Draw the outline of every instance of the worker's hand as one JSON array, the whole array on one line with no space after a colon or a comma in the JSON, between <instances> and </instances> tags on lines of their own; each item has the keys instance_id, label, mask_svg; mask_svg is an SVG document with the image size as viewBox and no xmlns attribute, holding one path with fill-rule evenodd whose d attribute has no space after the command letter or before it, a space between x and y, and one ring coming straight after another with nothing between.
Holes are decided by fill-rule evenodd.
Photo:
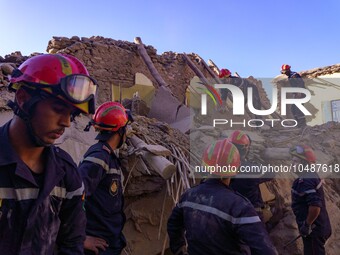
<instances>
[{"instance_id":1,"label":"worker's hand","mask_svg":"<svg viewBox=\"0 0 340 255\"><path fill-rule=\"evenodd\" d=\"M98 255L100 250L101 250L105 251L108 246L107 242L103 239L96 237L90 236L86 236L86 238L84 244L84 249L86 249L92 251L97 255Z\"/></svg>"},{"instance_id":2,"label":"worker's hand","mask_svg":"<svg viewBox=\"0 0 340 255\"><path fill-rule=\"evenodd\" d=\"M312 230L312 228L310 224L309 226L306 222L306 220L300 228L299 231L301 235L301 236L305 237L311 234Z\"/></svg>"}]
</instances>

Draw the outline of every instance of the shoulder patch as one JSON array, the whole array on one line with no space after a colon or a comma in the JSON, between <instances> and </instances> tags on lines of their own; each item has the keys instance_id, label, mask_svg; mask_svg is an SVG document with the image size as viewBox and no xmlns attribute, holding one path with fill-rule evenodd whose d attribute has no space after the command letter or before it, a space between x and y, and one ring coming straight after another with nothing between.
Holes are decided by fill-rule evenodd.
<instances>
[{"instance_id":1,"label":"shoulder patch","mask_svg":"<svg viewBox=\"0 0 340 255\"><path fill-rule=\"evenodd\" d=\"M109 193L113 196L116 196L118 194L119 184L120 186L120 181L117 179L112 179L112 181L110 187Z\"/></svg>"}]
</instances>

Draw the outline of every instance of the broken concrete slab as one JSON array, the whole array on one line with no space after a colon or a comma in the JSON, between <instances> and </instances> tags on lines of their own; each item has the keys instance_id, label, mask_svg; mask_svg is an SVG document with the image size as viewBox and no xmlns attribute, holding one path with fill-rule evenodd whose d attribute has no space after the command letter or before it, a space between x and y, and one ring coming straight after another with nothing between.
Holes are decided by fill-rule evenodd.
<instances>
[{"instance_id":1,"label":"broken concrete slab","mask_svg":"<svg viewBox=\"0 0 340 255\"><path fill-rule=\"evenodd\" d=\"M181 103L179 100L174 97L169 89L164 87L160 87L157 92L151 104L151 108L148 117L151 118L156 118L156 119L167 123L174 127L178 128L180 130L185 133L190 129L190 124L192 120L192 115L189 108Z\"/></svg>"}]
</instances>

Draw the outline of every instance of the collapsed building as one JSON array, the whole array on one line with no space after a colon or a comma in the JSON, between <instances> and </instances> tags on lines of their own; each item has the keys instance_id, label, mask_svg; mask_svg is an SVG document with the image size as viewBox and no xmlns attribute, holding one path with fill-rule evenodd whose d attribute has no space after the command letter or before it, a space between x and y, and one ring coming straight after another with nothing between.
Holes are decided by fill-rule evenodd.
<instances>
[{"instance_id":1,"label":"collapsed building","mask_svg":"<svg viewBox=\"0 0 340 255\"><path fill-rule=\"evenodd\" d=\"M150 255L169 254L166 230L166 222L172 208L179 198L181 193L199 181L194 178L190 169L190 160L200 161L200 152L212 141L228 136L233 128L227 127L213 128L208 120L196 119L192 122L193 114L190 108L185 105L188 87L194 84L194 79L219 82L218 74L219 68L211 60L206 63L199 55L169 52L158 55L155 48L143 44L140 38L136 38L134 43L101 37L81 38L75 36L71 38L55 37L48 42L47 53L65 53L73 55L82 60L91 74L99 82L98 104L111 100L122 100L123 104L132 110L137 120L132 124L133 134L125 149L121 150L125 172L124 194L126 199L125 212L128 218L124 230L128 243L126 254ZM253 142L250 155L251 159L261 163L286 164L289 160L288 148L298 143L308 143L315 151L319 160L328 164L338 164L340 160L340 123L332 121L321 125L308 126L303 129L294 128L290 129L274 128L255 129L250 127L246 128ZM276 178L260 187L264 200L272 207L267 225L272 239L280 254L301 254L302 246L301 239L284 249L284 245L299 234L290 205L290 190L293 178ZM58 145L70 153L76 162L80 161L87 148L95 142L93 130L84 134L83 129L89 121L89 117L80 117L73 123L71 128L57 141ZM327 207L331 219L333 234L326 246L329 255L335 255L340 247L340 218L336 216L340 213L340 181L332 176L324 176ZM16 52L0 58L0 125L13 115L5 103L14 96L7 92L8 75L28 57ZM270 102L261 82L253 77L247 79L258 88L261 105L267 110L270 106ZM331 74L340 72L336 65L331 67L303 72L301 75L318 77L326 73ZM218 118L232 118L231 112L215 113ZM245 118L252 118L251 113L245 112ZM199 122L207 125L191 125ZM196 148L194 156L190 148ZM229 100L229 108L232 106Z\"/></svg>"}]
</instances>

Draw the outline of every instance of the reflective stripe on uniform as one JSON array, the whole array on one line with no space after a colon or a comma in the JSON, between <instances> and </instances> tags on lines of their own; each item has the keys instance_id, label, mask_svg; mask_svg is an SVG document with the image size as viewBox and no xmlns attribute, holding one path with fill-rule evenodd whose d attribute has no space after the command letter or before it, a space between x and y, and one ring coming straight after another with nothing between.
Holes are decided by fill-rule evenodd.
<instances>
[{"instance_id":1,"label":"reflective stripe on uniform","mask_svg":"<svg viewBox=\"0 0 340 255\"><path fill-rule=\"evenodd\" d=\"M196 203L185 201L186 202L179 203L178 206L179 208L186 207L187 207L198 210L213 214L219 217L232 223L233 224L247 224L261 222L260 218L258 216L242 217L236 218L228 214L213 207Z\"/></svg>"},{"instance_id":2,"label":"reflective stripe on uniform","mask_svg":"<svg viewBox=\"0 0 340 255\"><path fill-rule=\"evenodd\" d=\"M317 185L316 190L320 189L323 184L323 180L320 180L319 184Z\"/></svg>"},{"instance_id":3,"label":"reflective stripe on uniform","mask_svg":"<svg viewBox=\"0 0 340 255\"><path fill-rule=\"evenodd\" d=\"M3 199L15 199L19 201L22 200L35 199L37 198L39 193L39 189L37 188L17 188L19 189L11 188L0 188L0 198Z\"/></svg>"},{"instance_id":4,"label":"reflective stripe on uniform","mask_svg":"<svg viewBox=\"0 0 340 255\"><path fill-rule=\"evenodd\" d=\"M124 177L120 169L110 168L106 163L106 162L100 159L93 157L87 157L83 159L83 161L87 161L95 163L99 165L105 170L107 174L117 174L121 176L121 182L123 185Z\"/></svg>"},{"instance_id":5,"label":"reflective stripe on uniform","mask_svg":"<svg viewBox=\"0 0 340 255\"><path fill-rule=\"evenodd\" d=\"M303 196L307 194L316 193L316 189L313 189L307 190L303 192L299 192L293 189L292 188L292 193L293 193L299 196Z\"/></svg>"},{"instance_id":6,"label":"reflective stripe on uniform","mask_svg":"<svg viewBox=\"0 0 340 255\"><path fill-rule=\"evenodd\" d=\"M37 188L17 188L19 189L11 188L0 188L0 198L3 199L14 199L18 201L25 200L33 199L37 199L39 194L39 189ZM62 198L71 199L75 196L80 196L83 194L84 190L84 183L80 188L76 190L71 192L66 192L66 188L60 187L54 187L50 194L51 196L53 195Z\"/></svg>"},{"instance_id":7,"label":"reflective stripe on uniform","mask_svg":"<svg viewBox=\"0 0 340 255\"><path fill-rule=\"evenodd\" d=\"M320 189L323 183L323 181L321 180L318 185L317 185L315 189L310 189L303 192L299 192L293 189L292 188L292 193L293 193L299 196L303 196L307 194L316 193L318 189Z\"/></svg>"},{"instance_id":8,"label":"reflective stripe on uniform","mask_svg":"<svg viewBox=\"0 0 340 255\"><path fill-rule=\"evenodd\" d=\"M52 195L60 198L72 199L75 196L82 196L84 192L84 185L82 182L82 186L76 190L74 191L68 192L67 193L66 188L62 187L57 187L59 186L54 187L50 194L52 197Z\"/></svg>"},{"instance_id":9,"label":"reflective stripe on uniform","mask_svg":"<svg viewBox=\"0 0 340 255\"><path fill-rule=\"evenodd\" d=\"M102 160L94 157L87 157L83 160L85 161L89 161L95 163L99 165L109 174L116 174L121 175L121 170L113 168L109 168L109 166L105 163L106 162Z\"/></svg>"}]
</instances>

